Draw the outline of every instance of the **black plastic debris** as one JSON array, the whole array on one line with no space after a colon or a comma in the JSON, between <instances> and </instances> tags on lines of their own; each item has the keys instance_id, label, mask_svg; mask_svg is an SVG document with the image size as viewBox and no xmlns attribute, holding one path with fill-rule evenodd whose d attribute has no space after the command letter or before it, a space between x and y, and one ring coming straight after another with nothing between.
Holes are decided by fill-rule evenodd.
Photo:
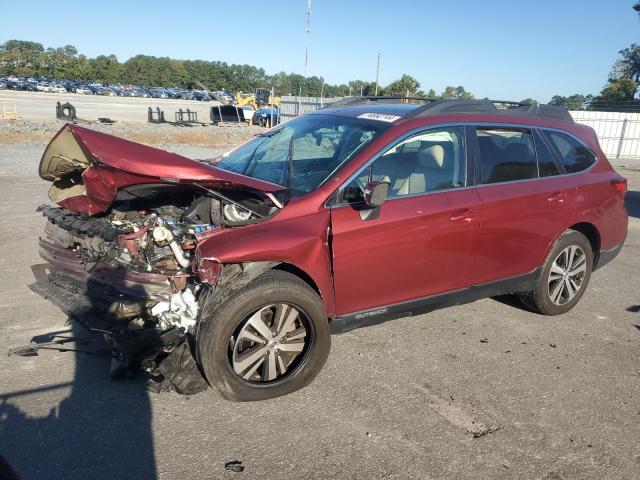
<instances>
[{"instance_id":1,"label":"black plastic debris","mask_svg":"<svg viewBox=\"0 0 640 480\"><path fill-rule=\"evenodd\" d=\"M245 467L243 466L241 461L239 461L235 460L235 461L226 462L225 465L225 469L236 473L242 473L245 469Z\"/></svg>"},{"instance_id":2,"label":"black plastic debris","mask_svg":"<svg viewBox=\"0 0 640 480\"><path fill-rule=\"evenodd\" d=\"M173 390L182 395L193 395L202 392L208 388L208 384L200 372L198 367L187 342L183 342L174 349L161 361L156 369L151 373L146 385L149 392L156 393L167 392Z\"/></svg>"}]
</instances>

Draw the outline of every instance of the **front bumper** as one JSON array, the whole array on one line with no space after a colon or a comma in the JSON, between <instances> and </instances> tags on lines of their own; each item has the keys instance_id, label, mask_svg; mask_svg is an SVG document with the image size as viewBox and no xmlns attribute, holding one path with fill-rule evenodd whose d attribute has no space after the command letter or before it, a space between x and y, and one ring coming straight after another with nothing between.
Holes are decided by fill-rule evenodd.
<instances>
[{"instance_id":1,"label":"front bumper","mask_svg":"<svg viewBox=\"0 0 640 480\"><path fill-rule=\"evenodd\" d=\"M49 281L65 288L75 293L82 293L90 297L101 297L108 293L114 292L121 296L160 301L166 300L171 293L179 288L181 283L186 283L186 278L155 273L139 272L122 268L116 269L103 263L88 264L72 250L58 246L40 237L39 244L41 257L50 264Z\"/></svg>"}]
</instances>

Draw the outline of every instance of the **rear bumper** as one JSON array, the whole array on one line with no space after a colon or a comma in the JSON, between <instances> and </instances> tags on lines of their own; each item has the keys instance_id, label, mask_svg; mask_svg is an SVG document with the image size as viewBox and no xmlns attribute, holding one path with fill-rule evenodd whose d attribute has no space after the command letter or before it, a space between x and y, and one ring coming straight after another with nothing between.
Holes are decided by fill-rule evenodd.
<instances>
[{"instance_id":1,"label":"rear bumper","mask_svg":"<svg viewBox=\"0 0 640 480\"><path fill-rule=\"evenodd\" d=\"M623 242L610 249L606 250L602 250L599 252L597 260L593 270L597 270L610 262L619 254L625 242Z\"/></svg>"}]
</instances>

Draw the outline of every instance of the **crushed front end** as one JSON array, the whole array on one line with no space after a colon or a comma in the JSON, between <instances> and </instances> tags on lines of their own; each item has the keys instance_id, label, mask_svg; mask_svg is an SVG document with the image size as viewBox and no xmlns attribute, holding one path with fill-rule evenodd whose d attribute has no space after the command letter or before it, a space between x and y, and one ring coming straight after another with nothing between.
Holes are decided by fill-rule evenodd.
<instances>
[{"instance_id":1,"label":"crushed front end","mask_svg":"<svg viewBox=\"0 0 640 480\"><path fill-rule=\"evenodd\" d=\"M39 240L40 256L47 262L33 267L36 282L30 286L32 290L55 303L74 320L92 332L102 335L112 346L112 376L127 376L140 369L152 374L154 390L174 389L182 393L196 393L207 386L191 353L191 341L198 319L200 300L212 286L207 280L212 275L204 264L199 272L195 253L199 242L230 228L242 226L276 214L278 201L272 195L261 193L252 185L237 184L234 175L173 154L76 127L66 126L47 147L40 168L41 177L52 182L50 197L57 205L43 205L38 209L46 219L44 234ZM162 171L151 161L166 162Z\"/></svg>"},{"instance_id":2,"label":"crushed front end","mask_svg":"<svg viewBox=\"0 0 640 480\"><path fill-rule=\"evenodd\" d=\"M183 343L186 335L193 332L198 313L198 298L204 286L198 283L192 267L192 255L199 237L213 231L213 225L189 224L182 218L183 210L174 206L162 206L147 212L113 210L99 218L87 216L58 207L41 206L40 210L46 219L45 234L39 239L40 255L48 263L34 267L37 282L30 288L55 302L74 320L91 330L102 333L113 346L113 375L128 374L140 368L150 372L156 370L160 361Z\"/></svg>"}]
</instances>

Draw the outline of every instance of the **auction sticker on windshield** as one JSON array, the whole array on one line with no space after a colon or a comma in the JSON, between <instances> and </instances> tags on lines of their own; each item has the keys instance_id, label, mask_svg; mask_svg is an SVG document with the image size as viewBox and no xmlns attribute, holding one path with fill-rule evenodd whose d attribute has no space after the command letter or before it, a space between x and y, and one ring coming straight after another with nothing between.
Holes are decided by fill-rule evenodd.
<instances>
[{"instance_id":1,"label":"auction sticker on windshield","mask_svg":"<svg viewBox=\"0 0 640 480\"><path fill-rule=\"evenodd\" d=\"M376 120L387 122L394 122L402 117L394 115L377 113L370 112L372 113L365 113L358 116L357 118L361 118L365 119Z\"/></svg>"}]
</instances>

